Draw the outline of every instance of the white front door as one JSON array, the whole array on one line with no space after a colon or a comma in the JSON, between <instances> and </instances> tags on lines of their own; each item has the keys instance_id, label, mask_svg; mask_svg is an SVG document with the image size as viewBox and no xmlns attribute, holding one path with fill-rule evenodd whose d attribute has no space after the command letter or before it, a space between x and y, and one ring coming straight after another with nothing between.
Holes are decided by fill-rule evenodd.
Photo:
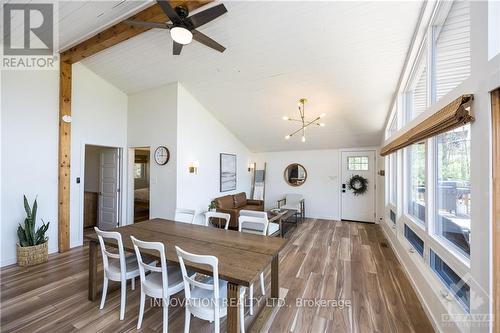
<instances>
[{"instance_id":1,"label":"white front door","mask_svg":"<svg viewBox=\"0 0 500 333\"><path fill-rule=\"evenodd\" d=\"M118 225L119 181L119 150L111 148L109 149L104 149L100 154L100 172L99 195L99 201L98 224L99 228L105 230L109 230L117 227Z\"/></svg>"},{"instance_id":2,"label":"white front door","mask_svg":"<svg viewBox=\"0 0 500 333\"><path fill-rule=\"evenodd\" d=\"M342 151L341 156L341 219L346 220L366 222L375 222L375 151ZM353 190L349 190L349 182L351 177L356 175L360 176L368 180L366 193L355 195ZM360 187L355 184L355 187Z\"/></svg>"}]
</instances>

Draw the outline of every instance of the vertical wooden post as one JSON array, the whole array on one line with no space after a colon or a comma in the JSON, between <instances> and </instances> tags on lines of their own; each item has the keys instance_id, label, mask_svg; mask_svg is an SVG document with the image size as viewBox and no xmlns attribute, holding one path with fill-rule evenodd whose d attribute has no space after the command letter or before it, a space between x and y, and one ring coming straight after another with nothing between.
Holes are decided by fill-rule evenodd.
<instances>
[{"instance_id":1,"label":"vertical wooden post","mask_svg":"<svg viewBox=\"0 0 500 333\"><path fill-rule=\"evenodd\" d=\"M500 87L491 93L492 119L492 140L493 146L492 145L493 194L493 209L492 213L493 221L493 267L493 332L500 333Z\"/></svg>"},{"instance_id":2,"label":"vertical wooden post","mask_svg":"<svg viewBox=\"0 0 500 333\"><path fill-rule=\"evenodd\" d=\"M58 238L59 252L64 252L70 249L70 161L71 155L70 151L71 147L71 122L62 120L65 115L71 117L71 103L72 65L68 62L60 61L60 86L59 97L60 103L59 108L59 144L58 187Z\"/></svg>"},{"instance_id":3,"label":"vertical wooden post","mask_svg":"<svg viewBox=\"0 0 500 333\"><path fill-rule=\"evenodd\" d=\"M239 296L239 286L232 283L228 283L227 286L227 333L240 333L240 325L244 325L244 323L240 323L239 318L239 307L242 306L239 302L240 301Z\"/></svg>"}]
</instances>

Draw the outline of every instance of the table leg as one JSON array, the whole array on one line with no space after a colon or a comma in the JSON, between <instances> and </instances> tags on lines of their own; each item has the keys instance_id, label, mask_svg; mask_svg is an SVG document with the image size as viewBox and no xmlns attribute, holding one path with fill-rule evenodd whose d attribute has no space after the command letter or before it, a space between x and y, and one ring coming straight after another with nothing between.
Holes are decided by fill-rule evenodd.
<instances>
[{"instance_id":1,"label":"table leg","mask_svg":"<svg viewBox=\"0 0 500 333\"><path fill-rule=\"evenodd\" d=\"M271 267L271 298L278 299L279 297L279 257L277 253L273 258L272 260Z\"/></svg>"},{"instance_id":2,"label":"table leg","mask_svg":"<svg viewBox=\"0 0 500 333\"><path fill-rule=\"evenodd\" d=\"M97 246L98 246L97 242L91 241L89 243L89 269L88 292L88 299L91 301L95 301L97 298Z\"/></svg>"},{"instance_id":3,"label":"table leg","mask_svg":"<svg viewBox=\"0 0 500 333\"><path fill-rule=\"evenodd\" d=\"M240 326L245 324L239 322L239 307L241 306L239 303L239 285L231 283L227 283L227 295L228 299L227 314L227 333L240 333Z\"/></svg>"}]
</instances>

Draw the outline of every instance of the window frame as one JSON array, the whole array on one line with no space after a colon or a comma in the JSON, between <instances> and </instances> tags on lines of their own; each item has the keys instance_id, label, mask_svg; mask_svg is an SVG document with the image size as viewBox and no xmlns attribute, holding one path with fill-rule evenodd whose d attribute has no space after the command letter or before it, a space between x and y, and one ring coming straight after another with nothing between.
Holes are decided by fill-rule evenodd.
<instances>
[{"instance_id":1,"label":"window frame","mask_svg":"<svg viewBox=\"0 0 500 333\"><path fill-rule=\"evenodd\" d=\"M409 213L409 199L410 189L411 185L409 181L409 177L411 176L409 168L411 165L409 162L409 148L414 147L415 144L408 147L404 148L403 155L404 164L403 165L403 182L404 186L403 195L403 215L415 225L419 226L420 229L427 230L427 226L429 221L428 211L429 213L428 201L428 197L429 193L428 186L429 181L428 176L428 167L427 163L428 159L427 153L429 152L427 148L428 144L427 140L423 141L425 152L424 156L425 160L424 162L425 170L424 169L425 189L424 199L425 205L425 221L420 220L414 216Z\"/></svg>"}]
</instances>

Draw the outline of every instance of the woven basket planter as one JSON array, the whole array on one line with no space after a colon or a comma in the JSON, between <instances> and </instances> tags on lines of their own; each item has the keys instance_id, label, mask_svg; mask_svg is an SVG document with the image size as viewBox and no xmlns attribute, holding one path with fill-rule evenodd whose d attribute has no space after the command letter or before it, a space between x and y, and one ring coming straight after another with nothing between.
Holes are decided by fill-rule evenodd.
<instances>
[{"instance_id":1,"label":"woven basket planter","mask_svg":"<svg viewBox=\"0 0 500 333\"><path fill-rule=\"evenodd\" d=\"M21 247L17 242L17 262L19 266L23 267L36 265L42 263L47 262L48 258L48 242L39 245L26 247Z\"/></svg>"}]
</instances>

